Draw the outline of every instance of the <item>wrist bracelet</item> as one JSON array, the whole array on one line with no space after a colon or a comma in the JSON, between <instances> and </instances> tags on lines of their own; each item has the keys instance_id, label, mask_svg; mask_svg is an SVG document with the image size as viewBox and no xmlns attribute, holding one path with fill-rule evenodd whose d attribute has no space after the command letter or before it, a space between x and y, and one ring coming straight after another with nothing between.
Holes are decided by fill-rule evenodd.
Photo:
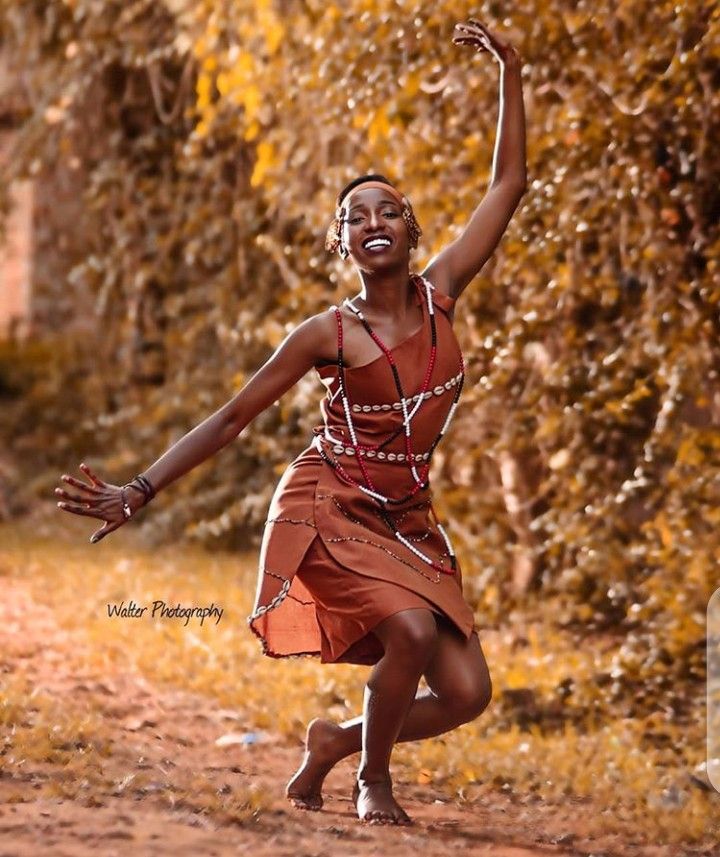
<instances>
[{"instance_id":1,"label":"wrist bracelet","mask_svg":"<svg viewBox=\"0 0 720 857\"><path fill-rule=\"evenodd\" d=\"M133 512L129 504L125 495L126 489L131 487L141 492L144 499L143 506L147 504L156 495L156 491L148 479L143 474L138 474L135 478L121 487L121 496L122 512L126 521L132 516Z\"/></svg>"},{"instance_id":2,"label":"wrist bracelet","mask_svg":"<svg viewBox=\"0 0 720 857\"><path fill-rule=\"evenodd\" d=\"M139 474L135 476L133 481L137 481L141 486L143 490L147 495L149 500L153 498L156 494L156 491L152 484L147 477L142 474Z\"/></svg>"}]
</instances>

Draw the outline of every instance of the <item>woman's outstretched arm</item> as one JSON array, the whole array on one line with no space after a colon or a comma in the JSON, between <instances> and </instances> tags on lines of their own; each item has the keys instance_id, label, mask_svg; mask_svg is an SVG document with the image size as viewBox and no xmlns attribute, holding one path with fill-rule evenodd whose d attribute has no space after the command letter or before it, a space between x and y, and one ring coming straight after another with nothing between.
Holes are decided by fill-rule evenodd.
<instances>
[{"instance_id":1,"label":"woman's outstretched arm","mask_svg":"<svg viewBox=\"0 0 720 857\"><path fill-rule=\"evenodd\" d=\"M189 432L143 472L158 492L223 448L238 436L251 421L279 399L307 373L318 360L317 344L320 339L319 328L322 323L320 316L314 316L302 323L287 336L271 356L238 393L213 414Z\"/></svg>"},{"instance_id":2,"label":"woman's outstretched arm","mask_svg":"<svg viewBox=\"0 0 720 857\"><path fill-rule=\"evenodd\" d=\"M490 186L460 236L437 254L423 272L439 288L454 298L458 297L477 274L495 249L526 189L526 137L521 75L521 61L516 49L505 40L491 33L483 24L472 18L465 24L457 24L453 41L457 44L469 44L481 51L486 50L496 58L500 67L500 97L498 122Z\"/></svg>"},{"instance_id":3,"label":"woman's outstretched arm","mask_svg":"<svg viewBox=\"0 0 720 857\"><path fill-rule=\"evenodd\" d=\"M229 444L255 417L280 398L323 357L322 344L327 341L327 322L321 314L307 319L292 331L242 389L219 409L181 438L141 474L148 479L157 493ZM99 479L85 464L80 467L91 480L91 486L66 474L61 479L78 490L72 492L56 487L55 494L69 501L57 503L63 510L104 520L107 524L90 538L94 543L123 524L126 520L122 510L122 488ZM146 500L140 491L125 490L125 500L134 513Z\"/></svg>"}]
</instances>

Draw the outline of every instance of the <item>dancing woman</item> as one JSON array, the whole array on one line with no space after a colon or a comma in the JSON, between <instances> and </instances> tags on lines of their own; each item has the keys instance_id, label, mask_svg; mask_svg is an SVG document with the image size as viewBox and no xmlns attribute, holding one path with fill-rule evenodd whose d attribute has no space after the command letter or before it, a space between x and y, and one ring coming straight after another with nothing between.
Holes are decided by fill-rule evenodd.
<instances>
[{"instance_id":1,"label":"dancing woman","mask_svg":"<svg viewBox=\"0 0 720 857\"><path fill-rule=\"evenodd\" d=\"M90 484L65 474L61 479L76 490L56 489L62 509L106 522L91 538L93 544L123 524L159 491L233 441L250 422L314 368L327 391L311 444L288 466L275 489L264 529L255 602L247 623L269 658L319 656L322 663L370 664L362 715L338 724L319 717L309 722L303 763L286 787L286 796L300 809L321 809L323 778L342 757L362 753L352 796L360 821L411 825L412 821L393 796L389 762L394 743L439 735L477 717L491 701L491 682L471 609L463 597L461 569L446 531L434 512L428 474L432 452L450 424L464 382L464 362L453 328L455 302L493 252L525 190L525 132L519 55L511 45L475 19L456 25L452 42L491 53L501 68L499 120L490 186L461 235L435 256L420 274L410 273L410 254L422 234L407 197L379 174L360 176L341 190L325 246L356 265L362 288L359 294L298 324L239 393L170 448L162 457L123 487L104 482L85 463L80 465ZM423 675L429 691L415 695Z\"/></svg>"}]
</instances>

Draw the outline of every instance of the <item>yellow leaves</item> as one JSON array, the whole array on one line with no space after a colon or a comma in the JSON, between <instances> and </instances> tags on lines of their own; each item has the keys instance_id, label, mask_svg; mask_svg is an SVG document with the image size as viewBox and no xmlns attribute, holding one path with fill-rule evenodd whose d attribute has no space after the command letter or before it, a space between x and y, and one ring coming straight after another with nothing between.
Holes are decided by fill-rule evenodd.
<instances>
[{"instance_id":1,"label":"yellow leaves","mask_svg":"<svg viewBox=\"0 0 720 857\"><path fill-rule=\"evenodd\" d=\"M706 582L709 566L708 557L703 554L694 554L690 559L687 568L687 572L686 581L688 585L702 586ZM720 517L716 514L713 521L716 524L720 523Z\"/></svg>"},{"instance_id":2,"label":"yellow leaves","mask_svg":"<svg viewBox=\"0 0 720 857\"><path fill-rule=\"evenodd\" d=\"M528 678L527 674L517 667L510 667L505 674L505 686L509 689L518 689L528 687Z\"/></svg>"},{"instance_id":3,"label":"yellow leaves","mask_svg":"<svg viewBox=\"0 0 720 857\"><path fill-rule=\"evenodd\" d=\"M246 141L251 141L255 139L260 131L260 127L259 123L255 120L253 120L243 136Z\"/></svg>"},{"instance_id":4,"label":"yellow leaves","mask_svg":"<svg viewBox=\"0 0 720 857\"><path fill-rule=\"evenodd\" d=\"M581 12L567 11L569 12L562 11L561 16L568 31L573 35L586 25L590 16Z\"/></svg>"},{"instance_id":5,"label":"yellow leaves","mask_svg":"<svg viewBox=\"0 0 720 857\"><path fill-rule=\"evenodd\" d=\"M565 288L570 285L571 277L569 266L567 263L559 263L555 269L554 283L561 288Z\"/></svg>"},{"instance_id":6,"label":"yellow leaves","mask_svg":"<svg viewBox=\"0 0 720 857\"><path fill-rule=\"evenodd\" d=\"M194 53L201 60L200 75L196 89L196 107L206 124L201 126L198 133L205 132L210 121L209 109L212 101L213 81L221 99L244 108L244 138L249 141L256 138L260 130L257 121L266 98L267 87L265 81L271 71L271 67L262 51L262 40L270 57L276 55L285 36L285 27L272 8L272 4L264 0L245 9L234 24L242 51L237 43L222 51L218 44L218 28L214 15L207 21L205 31L195 40ZM261 35L258 44L258 30Z\"/></svg>"},{"instance_id":7,"label":"yellow leaves","mask_svg":"<svg viewBox=\"0 0 720 857\"><path fill-rule=\"evenodd\" d=\"M262 95L257 85L251 84L244 89L235 93L234 97L237 103L244 107L245 111L246 121L253 121L257 115L262 102Z\"/></svg>"},{"instance_id":8,"label":"yellow leaves","mask_svg":"<svg viewBox=\"0 0 720 857\"><path fill-rule=\"evenodd\" d=\"M588 604L584 603L578 605L575 609L576 614L579 619L583 621L589 621L592 617L594 612L592 607Z\"/></svg>"},{"instance_id":9,"label":"yellow leaves","mask_svg":"<svg viewBox=\"0 0 720 857\"><path fill-rule=\"evenodd\" d=\"M388 118L388 110L387 105L383 105L375 114L368 129L368 139L371 144L375 144L380 139L386 138L389 134L391 129L391 125Z\"/></svg>"},{"instance_id":10,"label":"yellow leaves","mask_svg":"<svg viewBox=\"0 0 720 857\"><path fill-rule=\"evenodd\" d=\"M201 120L195 125L194 132L196 136L201 138L206 136L209 132L209 123L205 120Z\"/></svg>"},{"instance_id":11,"label":"yellow leaves","mask_svg":"<svg viewBox=\"0 0 720 857\"><path fill-rule=\"evenodd\" d=\"M423 768L418 772L417 777L417 783L425 785L432 783L433 779L433 773L429 769Z\"/></svg>"},{"instance_id":12,"label":"yellow leaves","mask_svg":"<svg viewBox=\"0 0 720 857\"><path fill-rule=\"evenodd\" d=\"M241 85L248 80L253 73L255 68L255 62L253 56L248 52L240 52L234 60L230 70L231 78L231 82L233 86Z\"/></svg>"},{"instance_id":13,"label":"yellow leaves","mask_svg":"<svg viewBox=\"0 0 720 857\"><path fill-rule=\"evenodd\" d=\"M706 520L716 525L720 525L720 507L714 507L716 508L706 509L705 514Z\"/></svg>"},{"instance_id":14,"label":"yellow leaves","mask_svg":"<svg viewBox=\"0 0 720 857\"><path fill-rule=\"evenodd\" d=\"M251 127L257 116L263 100L262 94L256 82L257 70L255 61L251 54L244 52L238 55L230 68L218 74L217 81L217 88L222 97L231 98L233 102L244 108L246 120ZM255 130L247 140L252 138L258 134Z\"/></svg>"},{"instance_id":15,"label":"yellow leaves","mask_svg":"<svg viewBox=\"0 0 720 857\"><path fill-rule=\"evenodd\" d=\"M660 537L662 543L664 547L670 549L673 545L673 534L668 522L666 514L664 510L661 510L652 522Z\"/></svg>"},{"instance_id":16,"label":"yellow leaves","mask_svg":"<svg viewBox=\"0 0 720 857\"><path fill-rule=\"evenodd\" d=\"M630 410L632 403L648 396L653 395L653 391L642 380L638 380L633 391L621 399L609 400L605 403L605 409L614 414L619 415Z\"/></svg>"},{"instance_id":17,"label":"yellow leaves","mask_svg":"<svg viewBox=\"0 0 720 857\"><path fill-rule=\"evenodd\" d=\"M547 437L555 436L558 432L562 424L562 416L558 413L550 413L543 419L539 423L538 427L535 432L535 440L541 440Z\"/></svg>"},{"instance_id":18,"label":"yellow leaves","mask_svg":"<svg viewBox=\"0 0 720 857\"><path fill-rule=\"evenodd\" d=\"M264 34L268 53L272 56L276 53L285 35L285 30L282 24L266 2L261 4L256 4L256 11L259 25Z\"/></svg>"},{"instance_id":19,"label":"yellow leaves","mask_svg":"<svg viewBox=\"0 0 720 857\"><path fill-rule=\"evenodd\" d=\"M261 141L257 147L257 157L251 178L251 187L257 187L262 183L267 173L277 162L276 154L273 145L266 141ZM279 341L273 345L280 344Z\"/></svg>"},{"instance_id":20,"label":"yellow leaves","mask_svg":"<svg viewBox=\"0 0 720 857\"><path fill-rule=\"evenodd\" d=\"M208 74L200 73L196 85L197 107L202 113L210 105L212 85L212 79Z\"/></svg>"},{"instance_id":21,"label":"yellow leaves","mask_svg":"<svg viewBox=\"0 0 720 857\"><path fill-rule=\"evenodd\" d=\"M403 85L403 94L410 98L414 97L417 93L419 91L421 78L419 72L412 72L407 75Z\"/></svg>"},{"instance_id":22,"label":"yellow leaves","mask_svg":"<svg viewBox=\"0 0 720 857\"><path fill-rule=\"evenodd\" d=\"M695 466L703 464L705 460L705 452L698 446L696 434L692 434L684 439L681 443L678 449L676 460L679 463Z\"/></svg>"}]
</instances>

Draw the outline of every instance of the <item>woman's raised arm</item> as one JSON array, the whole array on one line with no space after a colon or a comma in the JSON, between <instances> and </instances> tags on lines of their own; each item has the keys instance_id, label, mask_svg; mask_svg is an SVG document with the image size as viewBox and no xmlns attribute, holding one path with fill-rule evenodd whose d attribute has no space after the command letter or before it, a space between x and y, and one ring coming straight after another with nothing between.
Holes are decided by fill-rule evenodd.
<instances>
[{"instance_id":1,"label":"woman's raised arm","mask_svg":"<svg viewBox=\"0 0 720 857\"><path fill-rule=\"evenodd\" d=\"M453 43L467 44L479 51L488 51L500 65L500 100L497 132L490 185L461 234L429 261L423 273L444 292L456 300L471 281L479 272L498 244L526 188L526 135L521 73L521 61L518 53L508 40L492 32L484 24L471 17L466 24L457 24Z\"/></svg>"}]
</instances>

